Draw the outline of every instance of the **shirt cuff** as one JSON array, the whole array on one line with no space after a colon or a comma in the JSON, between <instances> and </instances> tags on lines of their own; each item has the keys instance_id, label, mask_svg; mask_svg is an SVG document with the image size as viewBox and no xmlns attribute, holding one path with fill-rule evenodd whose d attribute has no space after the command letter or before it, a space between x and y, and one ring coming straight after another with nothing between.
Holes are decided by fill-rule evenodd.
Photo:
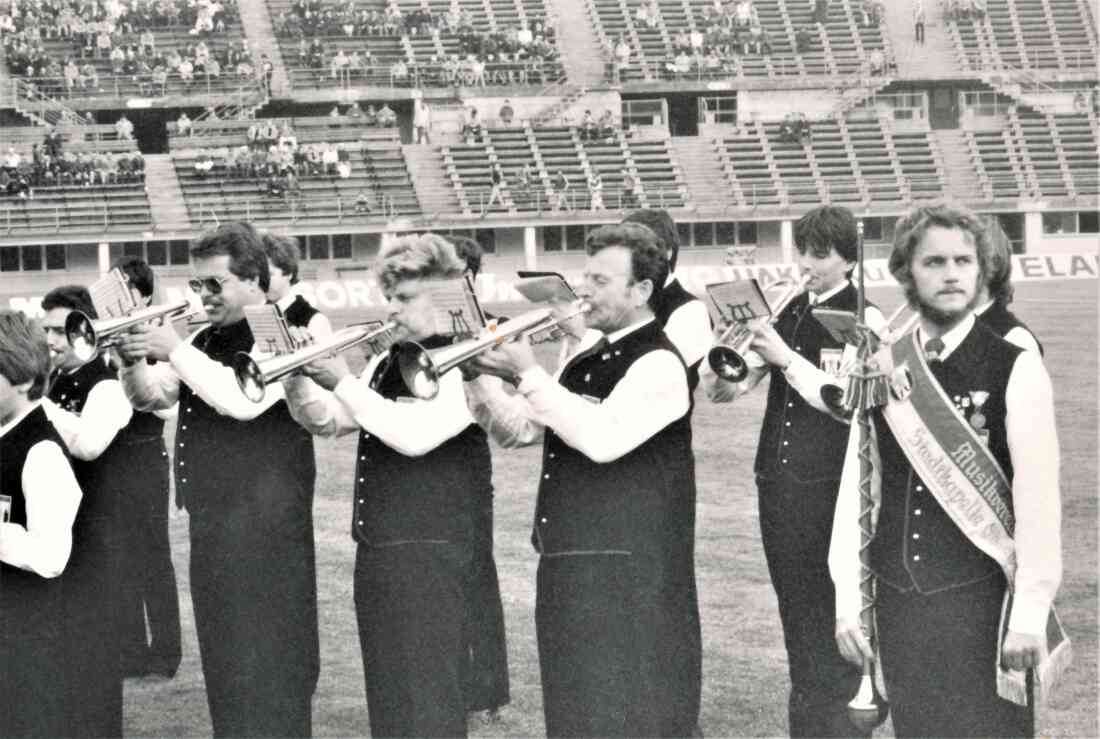
<instances>
[{"instance_id":1,"label":"shirt cuff","mask_svg":"<svg viewBox=\"0 0 1100 739\"><path fill-rule=\"evenodd\" d=\"M539 366L535 366L523 371L519 376L520 381L517 386L518 392L526 397L532 393L544 388L549 384L554 384L554 379Z\"/></svg>"},{"instance_id":2,"label":"shirt cuff","mask_svg":"<svg viewBox=\"0 0 1100 739\"><path fill-rule=\"evenodd\" d=\"M1045 600L1041 601L1032 599L1022 598L1017 594L1013 599L1009 622L1009 630L1019 633L1033 635L1045 635L1051 606L1051 602Z\"/></svg>"}]
</instances>

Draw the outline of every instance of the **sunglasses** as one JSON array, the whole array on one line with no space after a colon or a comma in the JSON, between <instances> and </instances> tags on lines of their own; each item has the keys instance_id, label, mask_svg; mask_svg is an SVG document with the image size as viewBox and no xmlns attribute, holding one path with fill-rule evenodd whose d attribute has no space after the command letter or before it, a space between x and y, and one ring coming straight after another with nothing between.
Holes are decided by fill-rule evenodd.
<instances>
[{"instance_id":1,"label":"sunglasses","mask_svg":"<svg viewBox=\"0 0 1100 739\"><path fill-rule=\"evenodd\" d=\"M195 278L188 281L189 288L195 293L201 295L203 290L212 295L217 295L221 293L224 284L231 279L228 277L207 277L201 279Z\"/></svg>"}]
</instances>

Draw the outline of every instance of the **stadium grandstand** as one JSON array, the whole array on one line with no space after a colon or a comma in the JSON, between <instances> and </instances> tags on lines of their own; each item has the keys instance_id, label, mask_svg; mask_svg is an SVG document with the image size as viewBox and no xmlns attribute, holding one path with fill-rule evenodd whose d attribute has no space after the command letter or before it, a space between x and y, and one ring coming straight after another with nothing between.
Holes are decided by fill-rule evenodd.
<instances>
[{"instance_id":1,"label":"stadium grandstand","mask_svg":"<svg viewBox=\"0 0 1100 739\"><path fill-rule=\"evenodd\" d=\"M141 255L182 286L188 267L187 240L214 224L239 218L300 237L308 276L336 280L367 267L383 233L435 230L473 235L487 250L486 272L505 275L522 268L577 269L586 229L619 220L625 209L656 206L670 211L681 229L682 266L786 262L792 257L791 225L807 208L832 201L861 214L872 255L883 255L897 216L918 200L949 195L985 213L997 213L1017 252L1093 249L1099 231L1097 0L925 0L924 40L915 38L915 0L226 0L85 3L0 1L0 281L9 300L41 294L55 285L96 275L121 254Z\"/></svg>"}]
</instances>

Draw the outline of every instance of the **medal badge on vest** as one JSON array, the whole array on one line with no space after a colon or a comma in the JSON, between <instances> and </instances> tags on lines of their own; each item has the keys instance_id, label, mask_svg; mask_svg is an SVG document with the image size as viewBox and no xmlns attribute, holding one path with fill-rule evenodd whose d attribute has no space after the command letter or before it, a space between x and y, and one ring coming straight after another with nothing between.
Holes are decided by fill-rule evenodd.
<instances>
[{"instance_id":1,"label":"medal badge on vest","mask_svg":"<svg viewBox=\"0 0 1100 739\"><path fill-rule=\"evenodd\" d=\"M820 355L819 366L821 370L838 379L842 377L842 364L843 350L836 348L821 348Z\"/></svg>"}]
</instances>

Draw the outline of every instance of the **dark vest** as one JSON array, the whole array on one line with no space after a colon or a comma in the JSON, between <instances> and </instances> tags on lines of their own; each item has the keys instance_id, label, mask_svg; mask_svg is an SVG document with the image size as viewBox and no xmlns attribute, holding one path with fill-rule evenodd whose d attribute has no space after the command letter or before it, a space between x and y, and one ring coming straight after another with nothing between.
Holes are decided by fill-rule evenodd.
<instances>
[{"instance_id":1,"label":"dark vest","mask_svg":"<svg viewBox=\"0 0 1100 739\"><path fill-rule=\"evenodd\" d=\"M66 573L51 579L0 562L0 735L60 736L73 733L77 726L68 720L67 706L72 692L70 683L74 651L82 648L87 638L86 632L74 627ZM42 409L38 406L0 439L0 492L11 497L10 522L24 526L27 522L26 503L22 486L22 475L27 455L36 444L51 440L67 455L64 444Z\"/></svg>"},{"instance_id":2,"label":"dark vest","mask_svg":"<svg viewBox=\"0 0 1100 739\"><path fill-rule=\"evenodd\" d=\"M283 314L289 326L302 327L307 327L312 318L320 312L314 307L299 294L283 312Z\"/></svg>"},{"instance_id":3,"label":"dark vest","mask_svg":"<svg viewBox=\"0 0 1100 739\"><path fill-rule=\"evenodd\" d=\"M94 460L71 459L73 471L84 494L73 529L92 536L113 536L119 523L121 492L127 479L131 478L135 472L129 469L128 457L123 440L128 427L121 430L103 453ZM60 373L54 378L49 391L49 398L60 407L75 414L81 414L91 390L100 382L117 381L116 371L99 358L95 358L72 373ZM91 529L80 524L89 521L98 522ZM80 535L74 542L74 549L79 548Z\"/></svg>"},{"instance_id":4,"label":"dark vest","mask_svg":"<svg viewBox=\"0 0 1100 739\"><path fill-rule=\"evenodd\" d=\"M662 288L658 304L654 310L656 322L663 330L674 312L683 306L698 299L681 285L678 280L674 279L670 283ZM702 359L688 366L688 375L689 387L693 394L699 382L699 367Z\"/></svg>"},{"instance_id":5,"label":"dark vest","mask_svg":"<svg viewBox=\"0 0 1100 739\"><path fill-rule=\"evenodd\" d=\"M847 426L808 404L797 391L790 386L781 369L772 366L765 414L754 469L757 476L769 478L785 474L804 482L840 479L848 433ZM793 300L778 317L775 328L792 350L820 368L822 349L842 350L844 345L834 339L808 309L809 295L804 293ZM853 311L857 309L858 291L850 284L820 305L832 309Z\"/></svg>"},{"instance_id":6,"label":"dark vest","mask_svg":"<svg viewBox=\"0 0 1100 739\"><path fill-rule=\"evenodd\" d=\"M986 311L977 315L978 319L986 324L998 336L1002 338L1006 336L1008 332L1015 328L1022 328L1032 335L1042 354L1043 348L1036 335L1013 313L999 301L995 301Z\"/></svg>"},{"instance_id":7,"label":"dark vest","mask_svg":"<svg viewBox=\"0 0 1100 739\"><path fill-rule=\"evenodd\" d=\"M22 474L27 455L36 444L45 441L54 441L68 457L66 447L42 408L38 406L0 439L0 493L11 497L10 522L25 527L27 523L26 504L22 484ZM34 573L0 562L0 644L13 623L28 617L48 618L50 603L59 602L61 595L61 579L48 580Z\"/></svg>"},{"instance_id":8,"label":"dark vest","mask_svg":"<svg viewBox=\"0 0 1100 739\"><path fill-rule=\"evenodd\" d=\"M676 525L685 500L694 500L693 460L691 452L690 410L632 451L611 463L596 463L564 442L551 428L545 429L541 479L536 507L533 538L534 547L543 555L613 552L662 555L666 528ZM655 320L610 345L600 342L598 350L582 352L564 368L559 381L570 392L598 400L606 399L636 360L653 351L666 350L680 356Z\"/></svg>"},{"instance_id":9,"label":"dark vest","mask_svg":"<svg viewBox=\"0 0 1100 739\"><path fill-rule=\"evenodd\" d=\"M882 465L882 504L875 538L870 548L872 565L877 577L903 591L915 587L921 592L928 593L984 579L1001 571L997 563L973 545L935 500L912 469L880 412L875 419ZM988 431L989 448L1011 482L1013 473L1005 428L1005 392L1015 360L1023 350L1001 339L978 320L968 335L944 362L932 363L933 373L946 394L969 420L974 412L973 402L963 405L973 391L985 391L990 394L982 409Z\"/></svg>"},{"instance_id":10,"label":"dark vest","mask_svg":"<svg viewBox=\"0 0 1100 739\"><path fill-rule=\"evenodd\" d=\"M364 431L360 432L355 476L352 535L357 542L375 546L406 542L424 542L470 544L475 501L492 495L491 460L486 433L473 422L461 432L421 457L409 457L391 448L375 436ZM371 387L387 400L412 399L392 354L378 363L371 380ZM420 343L430 349L451 343L448 338L433 337Z\"/></svg>"},{"instance_id":11,"label":"dark vest","mask_svg":"<svg viewBox=\"0 0 1100 739\"><path fill-rule=\"evenodd\" d=\"M311 506L315 469L312 440L308 433L292 419L284 401L277 402L255 419L243 422L220 414L205 402L185 383L181 382L174 468L177 496L190 512L262 505L267 512ZM194 345L215 361L228 366L238 351L250 351L255 341L246 320L228 326L204 328L195 338Z\"/></svg>"}]
</instances>

